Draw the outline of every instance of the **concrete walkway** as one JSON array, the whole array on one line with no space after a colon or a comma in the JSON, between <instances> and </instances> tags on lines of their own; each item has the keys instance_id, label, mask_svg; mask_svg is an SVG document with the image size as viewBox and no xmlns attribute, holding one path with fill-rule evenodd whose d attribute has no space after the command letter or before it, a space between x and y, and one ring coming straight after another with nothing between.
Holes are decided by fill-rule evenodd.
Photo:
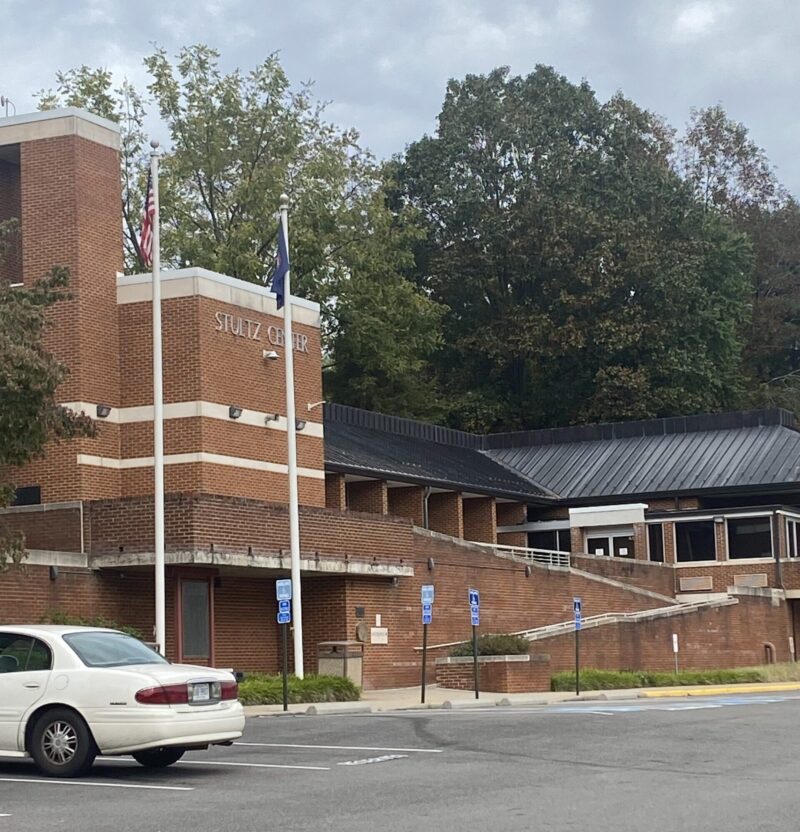
<instances>
[{"instance_id":1,"label":"concrete walkway","mask_svg":"<svg viewBox=\"0 0 800 832\"><path fill-rule=\"evenodd\" d=\"M434 685L426 688L426 704L421 704L419 687L364 691L359 702L324 703L289 705L287 714L345 714L443 708L448 709L506 706L541 706L565 702L625 700L646 698L701 696L714 696L735 694L800 691L800 682L782 682L780 683L746 684L719 686L689 686L673 688L655 688L596 691L589 691L576 696L574 692L549 692L506 694L484 692L476 700L474 692L440 688ZM247 716L285 715L281 705L245 706Z\"/></svg>"}]
</instances>

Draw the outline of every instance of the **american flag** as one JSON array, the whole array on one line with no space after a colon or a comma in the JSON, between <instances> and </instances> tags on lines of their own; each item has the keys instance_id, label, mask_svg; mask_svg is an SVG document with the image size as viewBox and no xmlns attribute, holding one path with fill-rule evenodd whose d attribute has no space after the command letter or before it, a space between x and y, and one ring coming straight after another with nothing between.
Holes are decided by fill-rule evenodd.
<instances>
[{"instance_id":1,"label":"american flag","mask_svg":"<svg viewBox=\"0 0 800 832\"><path fill-rule=\"evenodd\" d=\"M144 210L144 214L139 242L139 247L142 260L146 267L152 267L152 239L153 225L155 214L155 208L154 195L152 181L152 173L149 173L148 178L147 192Z\"/></svg>"}]
</instances>

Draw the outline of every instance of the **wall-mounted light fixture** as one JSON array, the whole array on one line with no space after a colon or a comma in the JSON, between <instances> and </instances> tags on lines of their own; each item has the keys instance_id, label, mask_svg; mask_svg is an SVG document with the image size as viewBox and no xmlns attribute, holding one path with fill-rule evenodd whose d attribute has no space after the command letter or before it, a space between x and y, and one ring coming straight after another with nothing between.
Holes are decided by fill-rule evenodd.
<instances>
[{"instance_id":1,"label":"wall-mounted light fixture","mask_svg":"<svg viewBox=\"0 0 800 832\"><path fill-rule=\"evenodd\" d=\"M242 408L237 406L231 405L229 408L229 418L234 419L239 419L243 413Z\"/></svg>"},{"instance_id":2,"label":"wall-mounted light fixture","mask_svg":"<svg viewBox=\"0 0 800 832\"><path fill-rule=\"evenodd\" d=\"M297 431L301 431L305 428L307 424L305 420L296 419L295 422L295 428Z\"/></svg>"},{"instance_id":3,"label":"wall-mounted light fixture","mask_svg":"<svg viewBox=\"0 0 800 832\"><path fill-rule=\"evenodd\" d=\"M96 407L96 414L98 418L107 418L111 411L111 406L103 404L98 404Z\"/></svg>"},{"instance_id":4,"label":"wall-mounted light fixture","mask_svg":"<svg viewBox=\"0 0 800 832\"><path fill-rule=\"evenodd\" d=\"M435 566L435 562L433 558L428 558L427 563L428 570L431 572L434 570Z\"/></svg>"},{"instance_id":5,"label":"wall-mounted light fixture","mask_svg":"<svg viewBox=\"0 0 800 832\"><path fill-rule=\"evenodd\" d=\"M59 567L56 565L51 565L49 568L49 577L51 581L57 580L59 576Z\"/></svg>"},{"instance_id":6,"label":"wall-mounted light fixture","mask_svg":"<svg viewBox=\"0 0 800 832\"><path fill-rule=\"evenodd\" d=\"M720 524L724 523L724 517L722 516L714 516L713 521L714 519L714 523Z\"/></svg>"},{"instance_id":7,"label":"wall-mounted light fixture","mask_svg":"<svg viewBox=\"0 0 800 832\"><path fill-rule=\"evenodd\" d=\"M279 420L280 416L278 413L267 413L264 417L264 421L265 425L271 422Z\"/></svg>"},{"instance_id":8,"label":"wall-mounted light fixture","mask_svg":"<svg viewBox=\"0 0 800 832\"><path fill-rule=\"evenodd\" d=\"M279 355L276 351L272 350L262 350L262 356L264 360L268 360L273 361L278 359Z\"/></svg>"}]
</instances>

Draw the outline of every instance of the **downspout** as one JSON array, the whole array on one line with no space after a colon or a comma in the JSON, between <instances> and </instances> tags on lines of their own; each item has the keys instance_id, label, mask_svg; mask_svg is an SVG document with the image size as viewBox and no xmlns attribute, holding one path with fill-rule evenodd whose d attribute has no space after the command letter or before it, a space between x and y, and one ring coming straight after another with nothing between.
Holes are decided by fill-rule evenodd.
<instances>
[{"instance_id":1,"label":"downspout","mask_svg":"<svg viewBox=\"0 0 800 832\"><path fill-rule=\"evenodd\" d=\"M425 486L423 492L423 526L425 529L429 529L429 508L428 503L431 492L431 486Z\"/></svg>"},{"instance_id":2,"label":"downspout","mask_svg":"<svg viewBox=\"0 0 800 832\"><path fill-rule=\"evenodd\" d=\"M86 556L85 545L84 518L84 502L82 499L80 502L80 554Z\"/></svg>"}]
</instances>

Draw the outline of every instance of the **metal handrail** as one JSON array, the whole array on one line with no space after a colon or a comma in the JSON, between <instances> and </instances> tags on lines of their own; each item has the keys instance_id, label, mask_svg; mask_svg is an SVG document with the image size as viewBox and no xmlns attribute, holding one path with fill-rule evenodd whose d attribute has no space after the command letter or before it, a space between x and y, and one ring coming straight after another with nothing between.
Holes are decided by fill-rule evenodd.
<instances>
[{"instance_id":1,"label":"metal handrail","mask_svg":"<svg viewBox=\"0 0 800 832\"><path fill-rule=\"evenodd\" d=\"M531 562L551 566L566 568L570 568L570 553L562 551L530 548L524 547L474 542L477 545L484 546L493 550L500 556L525 562Z\"/></svg>"}]
</instances>

